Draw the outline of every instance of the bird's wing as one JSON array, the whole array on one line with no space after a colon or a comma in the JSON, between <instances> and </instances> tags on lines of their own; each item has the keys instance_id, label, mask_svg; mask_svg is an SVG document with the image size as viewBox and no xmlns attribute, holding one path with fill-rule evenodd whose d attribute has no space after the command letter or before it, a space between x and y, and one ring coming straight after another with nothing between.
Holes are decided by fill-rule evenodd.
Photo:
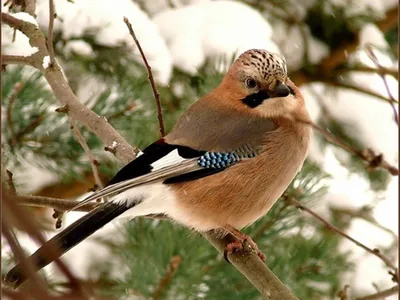
<instances>
[{"instance_id":1,"label":"bird's wing","mask_svg":"<svg viewBox=\"0 0 400 300\"><path fill-rule=\"evenodd\" d=\"M113 194L118 193L137 186L157 182L161 182L168 184L196 179L222 171L229 165L252 156L249 152L246 157L241 153L235 154L234 152L224 153L216 153L197 150L185 146L166 144L162 138L146 148L138 158L128 164L117 173L110 181L106 187L92 194L77 204L72 210L76 209L88 202Z\"/></svg>"}]
</instances>

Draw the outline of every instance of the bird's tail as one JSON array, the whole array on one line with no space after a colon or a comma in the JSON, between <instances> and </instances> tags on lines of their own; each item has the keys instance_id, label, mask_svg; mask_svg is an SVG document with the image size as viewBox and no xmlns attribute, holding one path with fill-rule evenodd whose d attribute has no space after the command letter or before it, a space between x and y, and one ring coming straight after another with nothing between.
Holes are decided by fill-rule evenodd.
<instances>
[{"instance_id":1,"label":"bird's tail","mask_svg":"<svg viewBox=\"0 0 400 300\"><path fill-rule=\"evenodd\" d=\"M38 271L49 264L62 255L91 235L106 224L126 211L134 206L134 204L129 206L125 205L119 205L109 202L93 210L69 226L61 232L52 238L27 259L29 261L33 264L35 271ZM19 263L6 274L4 281L6 284L14 286L16 288L28 279L26 274L20 263ZM53 251L51 256L47 255L49 251Z\"/></svg>"}]
</instances>

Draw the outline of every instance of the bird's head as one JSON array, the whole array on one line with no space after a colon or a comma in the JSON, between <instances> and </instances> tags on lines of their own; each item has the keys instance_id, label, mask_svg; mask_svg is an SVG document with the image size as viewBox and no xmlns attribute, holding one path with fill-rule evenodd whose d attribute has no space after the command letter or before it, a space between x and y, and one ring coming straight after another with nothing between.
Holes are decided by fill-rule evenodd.
<instances>
[{"instance_id":1,"label":"bird's head","mask_svg":"<svg viewBox=\"0 0 400 300\"><path fill-rule=\"evenodd\" d=\"M304 109L304 102L297 87L290 80L287 75L286 59L281 55L264 50L253 49L245 52L239 56L230 68L220 86L224 94L229 95L227 100L240 110L244 110L250 113L267 118L277 118L290 115Z\"/></svg>"}]
</instances>

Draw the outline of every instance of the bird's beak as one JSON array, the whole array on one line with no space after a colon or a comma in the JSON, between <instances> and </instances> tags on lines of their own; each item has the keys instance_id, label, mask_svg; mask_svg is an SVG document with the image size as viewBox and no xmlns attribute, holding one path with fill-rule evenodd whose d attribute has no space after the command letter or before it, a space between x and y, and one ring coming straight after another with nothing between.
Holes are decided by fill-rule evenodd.
<instances>
[{"instance_id":1,"label":"bird's beak","mask_svg":"<svg viewBox=\"0 0 400 300\"><path fill-rule=\"evenodd\" d=\"M279 82L272 94L271 96L274 98L279 97L285 97L289 95L290 94L290 90L289 87L281 82Z\"/></svg>"}]
</instances>

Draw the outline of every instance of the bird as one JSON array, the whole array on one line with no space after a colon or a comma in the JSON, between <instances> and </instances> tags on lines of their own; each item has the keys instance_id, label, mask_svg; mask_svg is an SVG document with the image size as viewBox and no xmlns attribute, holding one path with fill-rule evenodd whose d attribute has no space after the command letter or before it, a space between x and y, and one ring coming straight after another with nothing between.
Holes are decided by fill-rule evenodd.
<instances>
[{"instance_id":1,"label":"bird","mask_svg":"<svg viewBox=\"0 0 400 300\"><path fill-rule=\"evenodd\" d=\"M284 192L302 167L307 156L311 135L310 118L300 91L287 75L286 61L283 55L262 49L251 49L240 54L230 67L217 87L193 103L178 120L168 134L146 147L138 157L120 170L103 189L94 192L76 206L104 197L112 197L70 225L52 238L28 258L37 271L44 267L114 219L122 217L132 218L141 216L162 215L197 232L213 231L222 235L230 233L237 239L224 250L227 257L242 246L245 240L258 252L261 259L265 258L252 239L240 231L265 215ZM5 282L17 287L28 279L21 265L17 264L5 275ZM57 247L57 257L46 255L46 246Z\"/></svg>"}]
</instances>

